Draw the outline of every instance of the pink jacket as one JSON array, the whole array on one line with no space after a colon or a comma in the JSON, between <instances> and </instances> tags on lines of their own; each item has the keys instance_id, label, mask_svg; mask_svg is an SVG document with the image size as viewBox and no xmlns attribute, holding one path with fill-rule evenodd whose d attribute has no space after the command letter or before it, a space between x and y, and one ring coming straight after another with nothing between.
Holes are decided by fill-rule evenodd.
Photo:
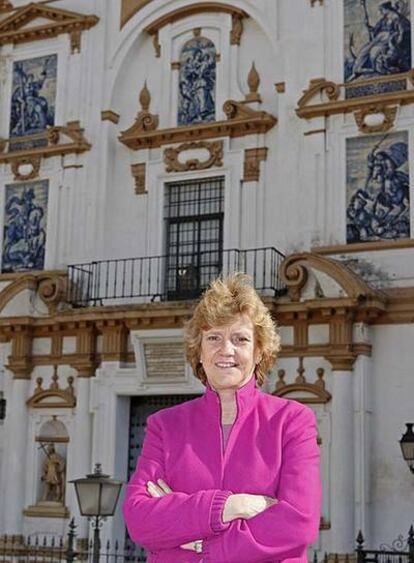
<instances>
[{"instance_id":1,"label":"pink jacket","mask_svg":"<svg viewBox=\"0 0 414 563\"><path fill-rule=\"evenodd\" d=\"M260 392L253 378L237 391L237 417L230 434L226 449L223 455L219 396L209 386L202 397L158 412L148 418L146 437L136 470L129 483L123 509L130 537L149 551L148 561L152 563L187 563L200 561L201 556L195 552L181 549L179 545L198 539L203 539L202 563L270 563L281 561L299 563L307 562L306 547L317 538L320 516L320 496L319 454L315 417L312 410L298 403ZM240 519L224 524L221 517L225 501L231 493L263 494L275 497L280 501L249 520ZM175 492L160 498L151 498L146 490L146 481L163 478Z\"/></svg>"}]
</instances>

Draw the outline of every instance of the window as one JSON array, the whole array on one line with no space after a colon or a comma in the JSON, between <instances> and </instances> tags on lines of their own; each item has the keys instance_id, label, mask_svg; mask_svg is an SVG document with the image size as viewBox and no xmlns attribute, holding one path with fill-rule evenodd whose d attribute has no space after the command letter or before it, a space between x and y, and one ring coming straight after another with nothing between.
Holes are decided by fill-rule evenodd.
<instances>
[{"instance_id":1,"label":"window","mask_svg":"<svg viewBox=\"0 0 414 563\"><path fill-rule=\"evenodd\" d=\"M6 416L6 399L3 398L3 392L0 392L0 422L4 420Z\"/></svg>"},{"instance_id":2,"label":"window","mask_svg":"<svg viewBox=\"0 0 414 563\"><path fill-rule=\"evenodd\" d=\"M166 199L164 216L166 224L166 291L167 299L188 299L197 297L213 278L219 275L221 269L223 242L224 177L206 179L166 184Z\"/></svg>"}]
</instances>

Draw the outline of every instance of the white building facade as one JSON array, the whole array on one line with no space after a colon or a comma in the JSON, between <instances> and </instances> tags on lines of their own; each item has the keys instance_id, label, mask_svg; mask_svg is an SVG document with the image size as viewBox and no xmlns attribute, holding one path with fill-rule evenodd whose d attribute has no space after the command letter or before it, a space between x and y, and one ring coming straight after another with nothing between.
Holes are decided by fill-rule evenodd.
<instances>
[{"instance_id":1,"label":"white building facade","mask_svg":"<svg viewBox=\"0 0 414 563\"><path fill-rule=\"evenodd\" d=\"M75 516L79 538L89 537L88 523L80 517L71 480L89 473L99 461L105 472L126 481L138 455L147 413L204 392L183 358L182 329L201 290L221 272L247 271L279 325L284 348L262 391L307 402L318 417L324 496L319 538L312 548L319 553L352 554L359 529L372 548L406 534L413 519L414 479L401 455L399 440L413 417L414 268L413 209L414 77L412 70L412 3L408 0L231 0L62 0L50 3L3 0L0 4L0 219L1 223L0 332L0 536L13 535L21 540L36 534L65 535L70 517ZM64 485L59 491L46 488L46 450L52 443ZM104 537L124 539L125 531L119 507L115 518L104 525Z\"/></svg>"}]
</instances>

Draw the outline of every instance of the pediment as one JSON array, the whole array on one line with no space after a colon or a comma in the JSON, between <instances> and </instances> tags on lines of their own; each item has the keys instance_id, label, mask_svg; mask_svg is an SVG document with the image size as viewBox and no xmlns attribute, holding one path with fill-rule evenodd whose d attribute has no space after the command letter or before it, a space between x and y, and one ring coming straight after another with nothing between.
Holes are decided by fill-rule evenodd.
<instances>
[{"instance_id":1,"label":"pediment","mask_svg":"<svg viewBox=\"0 0 414 563\"><path fill-rule=\"evenodd\" d=\"M0 46L9 43L21 43L50 38L65 33L75 34L78 36L80 31L88 29L96 24L99 20L98 16L91 15L87 15L75 12L56 8L33 2L24 6L16 8L6 17L0 23Z\"/></svg>"}]
</instances>

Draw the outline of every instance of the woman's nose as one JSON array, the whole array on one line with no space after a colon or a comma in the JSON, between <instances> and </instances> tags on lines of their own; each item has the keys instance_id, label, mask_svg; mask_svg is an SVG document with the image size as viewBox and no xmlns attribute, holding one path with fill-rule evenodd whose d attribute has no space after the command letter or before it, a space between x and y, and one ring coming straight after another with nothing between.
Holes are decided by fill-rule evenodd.
<instances>
[{"instance_id":1,"label":"woman's nose","mask_svg":"<svg viewBox=\"0 0 414 563\"><path fill-rule=\"evenodd\" d=\"M233 344L230 339L223 339L221 343L221 352L224 353L228 354L233 353L234 349Z\"/></svg>"}]
</instances>

